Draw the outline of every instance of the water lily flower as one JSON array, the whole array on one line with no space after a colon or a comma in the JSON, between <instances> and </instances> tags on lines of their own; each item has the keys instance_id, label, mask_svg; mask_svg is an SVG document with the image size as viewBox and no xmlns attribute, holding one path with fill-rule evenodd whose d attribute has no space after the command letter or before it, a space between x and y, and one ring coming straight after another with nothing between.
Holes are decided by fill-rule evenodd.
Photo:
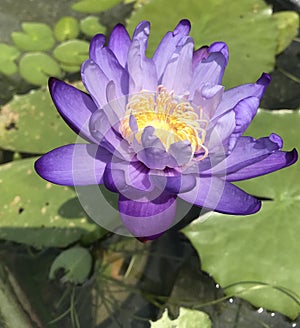
<instances>
[{"instance_id":1,"label":"water lily flower","mask_svg":"<svg viewBox=\"0 0 300 328\"><path fill-rule=\"evenodd\" d=\"M51 78L49 82L50 93L60 114L69 126L89 143L70 144L55 149L44 155L34 164L39 175L52 183L69 186L79 186L103 184L108 190L118 194L118 208L123 225L136 237L149 237L161 234L174 224L176 213L176 203L179 198L191 204L223 213L245 215L257 212L261 205L260 200L240 189L230 182L251 178L272 172L293 164L297 159L297 150L286 152L281 150L283 145L281 138L275 134L258 139L243 135L256 113L261 99L270 81L269 75L263 74L254 84L246 84L227 90L221 84L225 68L228 62L228 49L226 43L218 42L195 50L193 40L189 35L191 25L188 20L181 20L173 31L166 33L151 58L146 55L150 24L143 20L136 28L131 39L123 24L119 24L113 29L107 44L104 35L98 34L91 40L89 58L83 63L81 71L82 81L88 94L60 80Z\"/></svg>"}]
</instances>

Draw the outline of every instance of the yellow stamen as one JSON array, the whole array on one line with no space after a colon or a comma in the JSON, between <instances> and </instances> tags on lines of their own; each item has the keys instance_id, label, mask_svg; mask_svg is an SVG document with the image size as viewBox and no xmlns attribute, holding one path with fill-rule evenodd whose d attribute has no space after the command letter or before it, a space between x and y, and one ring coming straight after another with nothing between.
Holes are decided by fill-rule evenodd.
<instances>
[{"instance_id":1,"label":"yellow stamen","mask_svg":"<svg viewBox=\"0 0 300 328\"><path fill-rule=\"evenodd\" d=\"M136 121L139 130L135 132L135 138L139 143L144 129L148 126L152 126L155 130L154 134L159 138L167 150L173 143L186 140L190 142L192 148L193 154L204 153L196 159L201 160L208 156L208 151L204 144L208 122L203 118L202 109L198 109L198 115L191 103L183 99L176 99L173 92L168 92L163 86L159 86L155 94L143 91L131 97L127 105L124 118L121 122L120 131L125 139L132 142L133 134L129 124L130 116L133 115Z\"/></svg>"}]
</instances>

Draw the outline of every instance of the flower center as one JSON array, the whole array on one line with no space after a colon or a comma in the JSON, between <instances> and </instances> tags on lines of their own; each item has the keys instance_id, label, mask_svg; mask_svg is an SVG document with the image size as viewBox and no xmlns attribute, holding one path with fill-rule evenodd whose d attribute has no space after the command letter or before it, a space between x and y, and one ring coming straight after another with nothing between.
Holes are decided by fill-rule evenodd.
<instances>
[{"instance_id":1,"label":"flower center","mask_svg":"<svg viewBox=\"0 0 300 328\"><path fill-rule=\"evenodd\" d=\"M152 126L155 130L154 134L159 138L167 150L168 150L172 143L189 140L192 148L193 154L197 154L202 153L203 155L196 158L201 160L208 155L208 150L203 144L205 139L208 122L202 116L202 108L195 109L190 103L184 99L176 99L173 92L168 92L163 86L159 86L155 94L144 91L132 96L128 101L124 118L121 123L120 131L125 139L132 141L134 132L136 140L140 142L143 131L147 126ZM137 124L137 131L132 131L129 121L132 114Z\"/></svg>"}]
</instances>

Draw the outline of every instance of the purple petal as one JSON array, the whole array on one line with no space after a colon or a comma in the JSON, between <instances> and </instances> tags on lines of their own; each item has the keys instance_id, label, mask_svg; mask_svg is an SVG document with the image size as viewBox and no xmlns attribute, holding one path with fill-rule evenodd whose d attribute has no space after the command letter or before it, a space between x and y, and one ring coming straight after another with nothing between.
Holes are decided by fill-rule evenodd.
<instances>
[{"instance_id":1,"label":"purple petal","mask_svg":"<svg viewBox=\"0 0 300 328\"><path fill-rule=\"evenodd\" d=\"M293 164L298 160L298 154L295 148L292 151L288 152L278 151L270 155L264 159L251 165L246 166L240 170L236 171L231 174L227 175L226 180L229 181L237 181L251 178L270 173L283 168L289 166Z\"/></svg>"},{"instance_id":2,"label":"purple petal","mask_svg":"<svg viewBox=\"0 0 300 328\"><path fill-rule=\"evenodd\" d=\"M107 162L110 160L111 156L105 149L93 144L71 144L52 150L44 155L35 162L35 169L41 177L53 183L68 186L75 186L97 184L102 184L102 176Z\"/></svg>"},{"instance_id":3,"label":"purple petal","mask_svg":"<svg viewBox=\"0 0 300 328\"><path fill-rule=\"evenodd\" d=\"M174 158L175 162L175 167L186 165L191 159L192 155L192 150L190 142L186 141L181 141L183 142L178 142L171 144L168 153ZM174 167L174 166L169 165L169 167Z\"/></svg>"},{"instance_id":4,"label":"purple petal","mask_svg":"<svg viewBox=\"0 0 300 328\"><path fill-rule=\"evenodd\" d=\"M245 84L225 91L221 102L217 109L213 120L216 120L222 115L234 108L237 104L239 102L243 99L250 97L255 97L261 99L264 93L266 88L269 84L271 80L270 76L268 74L264 73L258 81L254 84Z\"/></svg>"},{"instance_id":5,"label":"purple petal","mask_svg":"<svg viewBox=\"0 0 300 328\"><path fill-rule=\"evenodd\" d=\"M240 101L234 108L235 116L236 127L231 136L229 142L229 151L231 151L234 147L238 139L244 132L247 128L253 119L257 112L259 104L259 99L255 97L249 97Z\"/></svg>"},{"instance_id":6,"label":"purple petal","mask_svg":"<svg viewBox=\"0 0 300 328\"><path fill-rule=\"evenodd\" d=\"M109 40L108 44L108 48L112 51L118 60L120 64L124 67L126 66L127 59L129 48L131 42L130 37L125 27L121 24L117 24L112 31Z\"/></svg>"},{"instance_id":7,"label":"purple petal","mask_svg":"<svg viewBox=\"0 0 300 328\"><path fill-rule=\"evenodd\" d=\"M176 197L166 193L162 193L160 196L153 200L146 197L140 201L135 201L127 198L121 195L119 197L119 209L121 218L124 225L135 237L141 237L154 236L163 233L171 227L175 218L176 210Z\"/></svg>"},{"instance_id":8,"label":"purple petal","mask_svg":"<svg viewBox=\"0 0 300 328\"><path fill-rule=\"evenodd\" d=\"M217 52L221 52L225 58L226 62L226 66L228 64L229 58L229 52L227 44L223 42L214 42L209 46L208 51L210 53Z\"/></svg>"},{"instance_id":9,"label":"purple petal","mask_svg":"<svg viewBox=\"0 0 300 328\"><path fill-rule=\"evenodd\" d=\"M209 83L205 83L205 84L200 85L198 89L196 89L192 99L192 103L201 108L204 109L204 119L210 119L215 113L216 109L218 106L222 98L224 91L224 87L220 85L213 85Z\"/></svg>"},{"instance_id":10,"label":"purple petal","mask_svg":"<svg viewBox=\"0 0 300 328\"><path fill-rule=\"evenodd\" d=\"M95 104L92 100L90 96L85 93L62 81L58 80L54 78L49 78L49 89L54 103L59 112L62 117L71 128L78 134L82 137L89 141L94 142L94 138L91 136L88 125L91 116L93 112L95 112L97 108Z\"/></svg>"},{"instance_id":11,"label":"purple petal","mask_svg":"<svg viewBox=\"0 0 300 328\"><path fill-rule=\"evenodd\" d=\"M96 61L97 55L98 50L104 47L105 43L106 40L105 35L101 34L96 34L92 39L90 43L89 56L92 60Z\"/></svg>"},{"instance_id":12,"label":"purple petal","mask_svg":"<svg viewBox=\"0 0 300 328\"><path fill-rule=\"evenodd\" d=\"M104 183L107 188L113 192L116 192L123 195L128 198L135 199L139 199L143 197L148 192L152 191L153 187L148 175L149 169L144 165L140 162L136 161L128 162L120 160L114 158L107 166L103 178ZM153 199L157 197L157 191L156 194Z\"/></svg>"},{"instance_id":13,"label":"purple petal","mask_svg":"<svg viewBox=\"0 0 300 328\"><path fill-rule=\"evenodd\" d=\"M104 46L105 37L101 34L97 34L91 41L90 48L90 59L94 61L98 65L109 81L113 80L117 88L117 96L120 97L128 94L128 87L129 89L128 81L129 79L127 71L121 66L113 52L109 48Z\"/></svg>"},{"instance_id":14,"label":"purple petal","mask_svg":"<svg viewBox=\"0 0 300 328\"><path fill-rule=\"evenodd\" d=\"M153 60L146 57L146 52L148 41L149 34L150 30L150 23L146 21L142 21L136 28L132 38L132 42L129 48L127 66L128 64L128 70L130 77L129 86L129 90L130 94L138 92L144 89L145 90L155 91L157 86L157 77L156 68Z\"/></svg>"},{"instance_id":15,"label":"purple petal","mask_svg":"<svg viewBox=\"0 0 300 328\"><path fill-rule=\"evenodd\" d=\"M170 156L169 156L159 138L154 135L154 128L151 126L147 126L144 130L141 137L142 148L137 154L137 158L146 165L149 169L164 169L168 164L170 160Z\"/></svg>"},{"instance_id":16,"label":"purple petal","mask_svg":"<svg viewBox=\"0 0 300 328\"><path fill-rule=\"evenodd\" d=\"M164 190L172 194L177 195L177 194L189 191L195 187L196 183L196 179L195 175L189 174L191 175L183 175L179 172L173 169L165 169L164 171L158 170L154 170L149 173L151 181L161 190Z\"/></svg>"},{"instance_id":17,"label":"purple petal","mask_svg":"<svg viewBox=\"0 0 300 328\"><path fill-rule=\"evenodd\" d=\"M170 58L175 51L178 43L181 39L189 34L191 26L190 22L185 19L181 20L175 28L173 32L168 32L164 37L158 46L153 56L153 60L156 66L158 79L161 80L161 77Z\"/></svg>"},{"instance_id":18,"label":"purple petal","mask_svg":"<svg viewBox=\"0 0 300 328\"><path fill-rule=\"evenodd\" d=\"M196 186L191 190L185 193L178 194L178 196L187 202L219 212L228 214L243 215L255 213L261 208L261 202L237 187L216 177L203 177L201 176L196 178Z\"/></svg>"},{"instance_id":19,"label":"purple petal","mask_svg":"<svg viewBox=\"0 0 300 328\"><path fill-rule=\"evenodd\" d=\"M161 84L168 90L173 90L176 95L182 95L188 91L191 82L192 74L192 60L194 44L192 37L183 37L177 45L176 49L171 56L167 64L164 72L162 78Z\"/></svg>"},{"instance_id":20,"label":"purple petal","mask_svg":"<svg viewBox=\"0 0 300 328\"><path fill-rule=\"evenodd\" d=\"M81 73L82 81L85 87L88 91L92 97L98 108L100 108L106 104L106 87L109 81L107 77L95 62L91 60L86 60L82 65L81 69Z\"/></svg>"},{"instance_id":21,"label":"purple petal","mask_svg":"<svg viewBox=\"0 0 300 328\"><path fill-rule=\"evenodd\" d=\"M119 158L125 159L129 160L132 156L127 141L122 138L122 137L111 125L104 110L100 109L95 111L91 117L89 124L90 133L94 138L99 145L107 150L113 155Z\"/></svg>"},{"instance_id":22,"label":"purple petal","mask_svg":"<svg viewBox=\"0 0 300 328\"><path fill-rule=\"evenodd\" d=\"M221 84L224 72L226 65L226 59L222 52L214 52L209 54L208 58L201 61L194 70L193 73L192 81L190 89L190 94L194 94L195 90L197 90L200 84L205 83L210 83L215 85L217 84Z\"/></svg>"},{"instance_id":23,"label":"purple petal","mask_svg":"<svg viewBox=\"0 0 300 328\"><path fill-rule=\"evenodd\" d=\"M209 54L207 45L202 47L194 51L193 55L192 64L192 69L194 70L198 64L200 62L204 59L208 59L207 58Z\"/></svg>"},{"instance_id":24,"label":"purple petal","mask_svg":"<svg viewBox=\"0 0 300 328\"><path fill-rule=\"evenodd\" d=\"M207 129L205 145L211 153L226 154L228 150L229 139L231 135L234 131L236 127L235 119L235 115L234 111L231 111L219 118L217 122L213 126L211 120Z\"/></svg>"},{"instance_id":25,"label":"purple petal","mask_svg":"<svg viewBox=\"0 0 300 328\"><path fill-rule=\"evenodd\" d=\"M266 137L255 140L254 138L250 137L241 137L239 138L235 147L228 157L221 162L210 170L202 172L202 174L217 175L225 176L233 173L257 162L259 162L264 159L271 154L279 150L282 144L281 140L282 139L278 140L278 136L271 135L270 137Z\"/></svg>"}]
</instances>

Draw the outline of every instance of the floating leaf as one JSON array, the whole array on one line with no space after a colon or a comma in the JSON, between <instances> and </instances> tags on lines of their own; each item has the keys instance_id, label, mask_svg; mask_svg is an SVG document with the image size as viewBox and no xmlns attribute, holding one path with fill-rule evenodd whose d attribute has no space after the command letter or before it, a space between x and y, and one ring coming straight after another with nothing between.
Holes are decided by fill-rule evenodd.
<instances>
[{"instance_id":1,"label":"floating leaf","mask_svg":"<svg viewBox=\"0 0 300 328\"><path fill-rule=\"evenodd\" d=\"M78 0L80 1L74 4L73 4L71 8L75 11L86 13L98 13L104 11L113 7L117 4L121 2L120 0L100 0L102 1L96 0Z\"/></svg>"},{"instance_id":2,"label":"floating leaf","mask_svg":"<svg viewBox=\"0 0 300 328\"><path fill-rule=\"evenodd\" d=\"M35 159L29 159L16 161L0 166L0 190L1 196L0 205L1 209L0 214L0 239L10 240L15 242L28 244L38 248L47 247L64 247L79 240L82 236L100 228L95 224L90 222L76 197L76 193L71 188L54 185L40 178L35 172L33 167Z\"/></svg>"},{"instance_id":3,"label":"floating leaf","mask_svg":"<svg viewBox=\"0 0 300 328\"><path fill-rule=\"evenodd\" d=\"M80 23L80 28L83 33L88 36L91 37L99 33L105 34L105 27L99 23L99 18L95 16L87 16L87 17L81 20Z\"/></svg>"},{"instance_id":4,"label":"floating leaf","mask_svg":"<svg viewBox=\"0 0 300 328\"><path fill-rule=\"evenodd\" d=\"M183 232L191 241L201 258L202 269L211 274L214 278L226 291L229 295L233 294L246 299L256 306L283 313L293 319L300 313L300 287L299 283L300 269L300 263L298 259L300 226L299 214L300 210L300 176L299 163L293 166L265 176L241 182L237 184L248 192L257 196L271 198L273 201L264 201L261 211L256 214L242 217L214 213L205 223L195 222L185 228ZM300 117L300 111L260 111L246 133L258 138L275 132L283 137L285 148L290 149L296 146L299 151L300 147L299 131Z\"/></svg>"},{"instance_id":5,"label":"floating leaf","mask_svg":"<svg viewBox=\"0 0 300 328\"><path fill-rule=\"evenodd\" d=\"M273 15L274 18L276 22L278 30L279 30L278 36L277 47L277 51L276 49L277 54L281 52L291 43L293 39L297 36L299 27L299 17L297 13L292 11L281 11L283 12L278 12Z\"/></svg>"},{"instance_id":6,"label":"floating leaf","mask_svg":"<svg viewBox=\"0 0 300 328\"><path fill-rule=\"evenodd\" d=\"M43 153L67 143L73 143L76 139L76 135L70 130L57 112L47 88L43 88L39 90L33 90L29 93L21 96L16 96L7 104L1 108L0 115L0 144L1 148L19 152L36 153Z\"/></svg>"},{"instance_id":7,"label":"floating leaf","mask_svg":"<svg viewBox=\"0 0 300 328\"><path fill-rule=\"evenodd\" d=\"M179 317L175 320L170 320L168 317L167 311L164 312L162 317L156 322L150 321L151 328L212 328L211 322L208 315L202 311L186 309L187 308L180 308L180 312Z\"/></svg>"},{"instance_id":8,"label":"floating leaf","mask_svg":"<svg viewBox=\"0 0 300 328\"><path fill-rule=\"evenodd\" d=\"M28 53L23 56L20 61L19 65L20 75L27 81L32 84L37 85L44 85L47 83L49 76L57 77L61 77L61 71L59 66L57 62L53 58L46 54L39 52L34 53Z\"/></svg>"},{"instance_id":9,"label":"floating leaf","mask_svg":"<svg viewBox=\"0 0 300 328\"><path fill-rule=\"evenodd\" d=\"M56 24L54 28L54 34L57 40L61 42L67 40L76 38L79 34L80 30L79 29L79 24L77 20L73 17L67 16L62 18L56 23Z\"/></svg>"},{"instance_id":10,"label":"floating leaf","mask_svg":"<svg viewBox=\"0 0 300 328\"><path fill-rule=\"evenodd\" d=\"M72 40L64 42L57 47L54 50L53 54L55 58L64 64L67 65L73 66L82 64L82 62L88 58L89 47L89 43L87 41L77 40Z\"/></svg>"},{"instance_id":11,"label":"floating leaf","mask_svg":"<svg viewBox=\"0 0 300 328\"><path fill-rule=\"evenodd\" d=\"M149 43L149 52L151 55L166 31L173 30L176 25L183 17L191 20L192 26L191 34L194 39L196 48L217 41L223 41L227 42L230 52L230 58L228 67L225 72L224 83L226 87L231 87L243 83L253 82L257 80L263 71L267 72L272 70L275 62L275 53L277 33L275 21L272 16L272 10L261 0L249 0L237 1L217 0L198 1L194 0L180 1L175 4L170 0L151 0L149 3L139 7L129 20L128 26L131 31L140 21L145 19L150 21L152 26Z\"/></svg>"},{"instance_id":12,"label":"floating leaf","mask_svg":"<svg viewBox=\"0 0 300 328\"><path fill-rule=\"evenodd\" d=\"M19 57L20 53L19 50L12 46L2 43L0 43L0 73L2 73L6 75L11 75L17 72L17 65L13 62Z\"/></svg>"},{"instance_id":13,"label":"floating leaf","mask_svg":"<svg viewBox=\"0 0 300 328\"><path fill-rule=\"evenodd\" d=\"M62 70L66 72L71 73L79 72L80 70L81 65L70 65L62 63L60 63L60 66Z\"/></svg>"},{"instance_id":14,"label":"floating leaf","mask_svg":"<svg viewBox=\"0 0 300 328\"><path fill-rule=\"evenodd\" d=\"M52 48L55 42L51 28L47 24L41 23L23 23L22 28L24 32L13 32L11 36L12 36L13 41L17 47L21 50L26 51L43 51L48 50Z\"/></svg>"},{"instance_id":15,"label":"floating leaf","mask_svg":"<svg viewBox=\"0 0 300 328\"><path fill-rule=\"evenodd\" d=\"M64 274L62 278L61 277L61 282L64 283L68 282L78 284L82 284L88 277L92 267L92 257L90 253L87 249L80 247L74 247L64 251L58 255L52 264L50 269L49 278L54 279L56 274L60 269L64 269Z\"/></svg>"}]
</instances>

